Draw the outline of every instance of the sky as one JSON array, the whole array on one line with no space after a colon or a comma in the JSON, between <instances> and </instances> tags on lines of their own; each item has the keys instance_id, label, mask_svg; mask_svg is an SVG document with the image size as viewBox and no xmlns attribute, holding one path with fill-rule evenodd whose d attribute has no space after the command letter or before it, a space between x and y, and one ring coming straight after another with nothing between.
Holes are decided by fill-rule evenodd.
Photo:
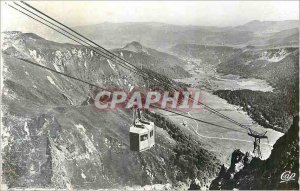
<instances>
[{"instance_id":1,"label":"sky","mask_svg":"<svg viewBox=\"0 0 300 191\"><path fill-rule=\"evenodd\" d=\"M69 26L77 26L95 24L105 22L160 22L179 25L221 26L234 26L244 24L253 20L259 20L263 21L270 20L299 20L299 1L184 1L102 1L30 1L28 3ZM16 30L24 32L34 32L38 34L49 33L47 28L7 6L5 2L1 1L1 31Z\"/></svg>"}]
</instances>

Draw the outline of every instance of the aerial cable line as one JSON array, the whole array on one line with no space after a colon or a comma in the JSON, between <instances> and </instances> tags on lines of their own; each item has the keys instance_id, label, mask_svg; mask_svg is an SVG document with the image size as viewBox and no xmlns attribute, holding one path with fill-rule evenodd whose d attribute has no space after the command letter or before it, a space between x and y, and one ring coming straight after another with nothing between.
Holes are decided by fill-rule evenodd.
<instances>
[{"instance_id":1,"label":"aerial cable line","mask_svg":"<svg viewBox=\"0 0 300 191\"><path fill-rule=\"evenodd\" d=\"M16 58L30 64L41 68L60 75L70 78L74 80L76 80L89 85L92 86L99 88L99 89L107 91L112 93L112 91L108 89L104 88L94 84L81 79L75 77L61 72L55 70L48 67L46 67L40 64L38 64L34 62L30 61L26 59L15 57Z\"/></svg>"},{"instance_id":2,"label":"aerial cable line","mask_svg":"<svg viewBox=\"0 0 300 191\"><path fill-rule=\"evenodd\" d=\"M109 92L112 93L114 92L100 86L75 77L61 72L55 70L44 66L34 62L30 61L26 59L15 57L15 58L20 60L24 62L32 65L49 71L72 79L98 88ZM157 106L152 105L152 107L162 110L178 115L191 119L195 120L199 122L208 124L214 126L219 127L230 130L243 133L246 133L244 132L220 125L202 120L192 117L176 112L163 108L161 108ZM12 55L6 54L10 56Z\"/></svg>"},{"instance_id":3,"label":"aerial cable line","mask_svg":"<svg viewBox=\"0 0 300 191\"><path fill-rule=\"evenodd\" d=\"M138 70L142 70L137 67L127 62L127 61L120 57L109 51L85 37L79 33L70 28L65 25L54 19L42 12L28 4L22 1L20 2L23 3L23 4L40 13L50 19L63 26L82 37L90 42L91 42L102 49L111 54L115 57L126 63L126 64L131 66ZM240 123L239 123L223 114L219 112L205 104L200 102L197 102L203 105L211 112L221 117L222 118L227 120L243 128L246 128ZM49 21L42 18L42 19L49 23L50 23L57 27L66 32L74 37L76 37L72 34L71 34L65 30L50 22ZM18 5L18 6L23 8L40 18L41 17L33 13L27 9L14 2L14 4ZM170 84L162 81L163 83L168 85L169 86L170 86L176 90L177 87ZM90 45L94 48L93 45L90 44L84 41L86 43ZM157 80L154 76L154 80L157 81ZM147 73L146 73L147 75L153 77ZM112 59L111 57L107 59ZM102 50L101 53L103 53ZM190 97L189 100L191 99ZM78 38L77 36L76 38ZM81 38L80 40L82 40ZM97 50L99 50L98 48ZM143 71L142 72L143 74Z\"/></svg>"},{"instance_id":4,"label":"aerial cable line","mask_svg":"<svg viewBox=\"0 0 300 191\"><path fill-rule=\"evenodd\" d=\"M162 110L175 114L181 116L191 119L195 120L199 122L208 124L219 127L230 130L239 132L243 133L247 133L242 131L236 130L234 130L230 128L224 126L209 122L202 120L192 117L182 114L177 112L162 108L153 105L152 107Z\"/></svg>"},{"instance_id":5,"label":"aerial cable line","mask_svg":"<svg viewBox=\"0 0 300 191\"><path fill-rule=\"evenodd\" d=\"M14 4L15 4L20 7L27 10L29 12L33 14L47 22L50 23L55 26L74 37L81 40L82 41L96 49L107 56L108 53L110 57L110 58L105 57L113 62L113 58L117 61L122 63L117 63L120 64L124 64L135 69L140 71L143 73L145 73L144 71L133 65L129 63L129 62L110 51L106 49L89 39L79 33L67 26L49 16L35 8L25 2L22 1L20 2L27 6L39 13L43 15L60 25L66 28L72 32L88 41L88 42L87 42L83 40L78 37L75 37L74 34L72 34L61 27L58 26L36 14L29 10L14 2ZM147 73L146 73L149 77L150 76L156 80L157 80L156 78ZM95 45L100 48L101 50L93 46ZM89 44L91 43L94 44L94 45ZM165 83L168 85L171 85L169 84ZM89 41L90 43L88 43ZM104 51L106 52L103 52Z\"/></svg>"},{"instance_id":6,"label":"aerial cable line","mask_svg":"<svg viewBox=\"0 0 300 191\"><path fill-rule=\"evenodd\" d=\"M86 39L99 47L103 50L110 53L111 54L115 57L127 63L127 67L129 65L137 69L138 70L142 70L129 63L127 61L111 52L105 49L92 41L88 39L82 35L71 29L65 25L59 22L47 15L38 10L37 9L22 1L20 2L28 6L42 14L64 26L75 33ZM206 107L206 109L222 118L235 124L239 126L248 130L250 129L249 127L245 127L244 125L221 113L205 104L201 102L198 102ZM50 26L40 21L39 21L31 16L11 6L9 6L32 18L58 32L69 38L82 45L82 44L70 37L57 30ZM171 86L171 84L167 83L168 86L175 87L174 89L177 90L176 88L178 87L174 86ZM17 5L28 11L27 9L14 2ZM104 57L113 61L111 57L110 58ZM130 69L123 66L125 68L130 70ZM155 81L158 81L156 80L158 79L154 78ZM146 73L149 77L150 75ZM46 20L46 22L49 22L49 21ZM102 51L100 52L104 54ZM35 13L30 12L33 14ZM50 22L52 25L53 23ZM80 40L83 41L81 38ZM87 42L84 41L86 44ZM91 46L94 48L96 47ZM84 45L83 45L83 46L87 47ZM144 73L143 70L142 73Z\"/></svg>"},{"instance_id":7,"label":"aerial cable line","mask_svg":"<svg viewBox=\"0 0 300 191\"><path fill-rule=\"evenodd\" d=\"M71 37L58 30L47 24L42 21L41 21L26 13L8 4L8 6L9 6L25 15L46 26L65 36L70 39L87 48L88 49L90 49L94 51L100 55L101 56L106 58L110 60L113 58L111 57L105 57L108 55L104 54L106 55L104 56L96 50L95 49L94 47L89 47L83 44L77 40L73 38L76 38L80 40L79 38L69 33L69 34L73 36L74 37ZM49 23L48 21L40 17L34 13L33 13L25 8L14 2L14 4L15 4L31 13L34 15L35 15L45 21ZM128 66L122 66L124 67L129 70L133 71L134 70L130 68L126 68ZM57 26L54 24L50 22L50 23L59 28L58 26ZM62 31L63 29L60 28Z\"/></svg>"},{"instance_id":8,"label":"aerial cable line","mask_svg":"<svg viewBox=\"0 0 300 191\"><path fill-rule=\"evenodd\" d=\"M94 44L95 44L102 49L110 53L114 56L124 61L130 65L136 68L136 69L140 69L132 65L122 58L121 58L107 50L102 47L98 45L92 41L81 35L75 31L66 26L45 14L35 8L24 2L20 2L28 6L42 14L55 21L69 29L73 31L77 34L78 34L84 38L88 40ZM200 102L197 102L203 105L208 108L209 111L221 117L222 118L227 120L243 128L245 128L246 127L223 114L219 112L208 106L207 105ZM23 7L16 3L15 4L24 9L25 9L35 15L37 14L35 14ZM58 26L50 22L51 24L55 25L57 28ZM44 20L47 22L49 22L49 21L46 20L42 18ZM69 38L73 40L75 39ZM109 58L110 60L113 58ZM42 17L37 16L40 18ZM70 34L73 36L75 35ZM77 42L78 44L78 41L74 41ZM63 29L62 29L62 30L66 31ZM46 26L48 26L47 24ZM169 83L168 85L170 85ZM172 87L174 87L173 85ZM176 87L175 88L176 90Z\"/></svg>"},{"instance_id":9,"label":"aerial cable line","mask_svg":"<svg viewBox=\"0 0 300 191\"><path fill-rule=\"evenodd\" d=\"M39 22L52 29L65 36L84 46L89 49L90 49L92 48L88 47L80 42L79 42L71 37L69 37L69 36L54 28L39 20L20 10L10 5L9 6L20 12L33 19ZM142 74L144 73L138 74L140 73L138 73L133 69L125 67L125 68L130 70L131 71L132 71L140 76L142 75L142 77L148 77ZM100 54L97 50L91 49L94 51L102 56L101 53ZM105 58L110 59L112 58L108 58L107 57ZM46 22L48 21L44 19ZM19 7L23 8L22 6ZM104 55L103 57L105 57ZM124 67L123 65L122 67ZM156 81L155 83L157 83Z\"/></svg>"},{"instance_id":10,"label":"aerial cable line","mask_svg":"<svg viewBox=\"0 0 300 191\"><path fill-rule=\"evenodd\" d=\"M23 9L40 18L46 22L51 24L67 33L73 37L82 41L92 47L93 48L88 47L77 41L74 41L86 47L87 48L91 49L102 56L110 60L115 63L120 64L121 64L121 66L135 73L140 76L143 75L142 77L147 78L153 78L155 81L155 83L161 83L157 79L148 73L146 73L142 70L135 66L131 64L122 58L109 51L105 49L99 45L90 40L87 41L89 41L101 48L102 50L100 50L84 40L74 35L62 28L40 16L27 9L20 5L14 2L14 4L15 4ZM40 11L29 5L31 8L46 16L54 21L60 25L62 25L73 32L83 37L83 38L88 39L75 31L59 22L54 19L53 19ZM166 85L170 87L171 86L172 88L171 84L161 81L162 82ZM110 54L111 55L106 55L108 54L101 51L104 50ZM135 70L139 70L142 72L140 73L139 73ZM64 36L68 37L67 35L63 34ZM118 58L121 60L116 60L116 58ZM69 38L73 40L75 39L71 38ZM127 68L129 67L134 67L132 68ZM23 3L27 5L29 4ZM45 23L40 22L43 24ZM49 28L53 29L52 27ZM97 52L100 51L101 53ZM46 25L46 26L50 27L47 25ZM56 30L55 30L55 31L59 32ZM102 55L104 54L105 56ZM144 75L146 74L147 76Z\"/></svg>"},{"instance_id":11,"label":"aerial cable line","mask_svg":"<svg viewBox=\"0 0 300 191\"><path fill-rule=\"evenodd\" d=\"M110 54L115 57L122 61L138 70L143 72L143 70L133 65L126 60L121 57L120 57L112 52L106 49L93 41L79 33L71 28L67 26L55 19L51 17L39 10L27 3L23 1L19 1L23 4L29 7L34 10L50 19L55 22L71 31L77 35L83 38L89 42L93 44L99 48L103 51L108 52L106 53Z\"/></svg>"},{"instance_id":12,"label":"aerial cable line","mask_svg":"<svg viewBox=\"0 0 300 191\"><path fill-rule=\"evenodd\" d=\"M129 70L135 73L140 76L143 75L142 78L143 77L152 77L155 81L155 83L160 83L162 82L170 87L174 88L171 85L171 84L161 81L161 82L154 77L147 73L145 73L142 69L140 74L139 72L131 68L127 68L128 65L122 65L123 63L118 63L121 62L120 60L116 60L119 62L117 62L114 60L112 60L114 56L115 57L119 57L112 53L111 53L113 57L106 57L108 55L104 53L106 55L104 56L102 55L103 53L102 51L94 47L90 44L75 36L67 31L43 18L34 13L18 4L14 2L14 4L15 4L23 9L24 9L34 15L51 24L73 36L74 38L68 36L68 35L62 33L64 32L59 31L56 29L33 17L14 7L10 5L9 6L31 18L50 28L63 35L84 46L89 49L91 49L97 53L101 56L102 56L118 64L121 64L122 67L124 67ZM79 39L81 41L90 45L92 47L88 47L80 42L79 42L73 38ZM129 63L128 64L136 69L140 69ZM149 76L145 76L144 74L148 75ZM101 52L100 54L98 51L98 50ZM166 78L169 80L167 77Z\"/></svg>"},{"instance_id":13,"label":"aerial cable line","mask_svg":"<svg viewBox=\"0 0 300 191\"><path fill-rule=\"evenodd\" d=\"M28 16L33 19L41 23L65 36L86 47L86 48L90 49L92 48L88 47L80 42L79 42L71 37L67 36L69 35L63 34L63 32L59 31L56 29L35 18L34 18L31 16L16 8L10 5L9 6L11 7L18 11L19 11L27 16ZM126 66L120 65L123 67L124 67L129 70L142 77L146 77L146 78L149 76L145 76L144 73L137 73L134 69L130 68L127 68ZM24 9L40 18L49 23L48 21L35 14L23 7L15 3L15 4ZM100 53L97 51L98 49L97 50L93 49L92 50L94 51L99 54L99 55L104 57L110 60L113 58L109 57L109 58L105 56L104 56ZM155 81L155 83L159 83L161 81ZM79 38L73 35L73 37L77 38L77 39ZM52 24L56 26L57 27L56 25L50 22L50 24ZM112 61L116 63L113 59ZM81 40L82 42L82 39L78 39ZM84 42L86 43L85 40Z\"/></svg>"}]
</instances>

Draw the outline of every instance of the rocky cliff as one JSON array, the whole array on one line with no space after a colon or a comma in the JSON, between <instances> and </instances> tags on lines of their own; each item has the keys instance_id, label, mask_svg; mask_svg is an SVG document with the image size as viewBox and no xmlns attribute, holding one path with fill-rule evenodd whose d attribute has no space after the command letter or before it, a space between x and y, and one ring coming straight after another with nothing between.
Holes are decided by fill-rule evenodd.
<instances>
[{"instance_id":1,"label":"rocky cliff","mask_svg":"<svg viewBox=\"0 0 300 191\"><path fill-rule=\"evenodd\" d=\"M2 35L3 70L2 113L2 133L3 179L9 188L21 187L26 188L90 189L111 188L159 188L176 188L180 184L188 186L191 179L213 178L218 170L218 160L214 158L212 153L198 146L197 142L187 140L179 141L171 135L174 130L167 125L156 124L156 146L149 150L141 153L129 151L129 129L132 119L132 113L128 110L122 110L114 112L97 112L88 100L92 99L95 89L75 81L28 64L16 58L28 59L44 66L90 82L104 87L120 87L128 90L131 86L143 87L146 83L144 79L126 70L84 47L72 44L62 44L48 41L32 33L8 32ZM180 152L187 144L192 145L198 155L192 156L190 152ZM191 168L187 169L178 160L185 160L189 157L194 157L194 163L189 163ZM164 79L168 80L160 74L154 72L150 73ZM206 174L200 172L201 168L207 168ZM179 135L185 137L184 132L178 131Z\"/></svg>"},{"instance_id":2,"label":"rocky cliff","mask_svg":"<svg viewBox=\"0 0 300 191\"><path fill-rule=\"evenodd\" d=\"M232 155L230 167L227 169L224 165L222 166L218 176L211 184L209 189L215 190L224 189L228 190L237 189L244 189L248 190L252 189L259 190L269 190L273 189L280 190L284 190L288 189L295 190L299 189L298 179L299 177L299 127L299 118L298 116L294 118L293 123L288 132L284 135L274 144L272 152L269 158L263 161L258 158L252 157L250 153L245 154L238 150L234 151Z\"/></svg>"}]
</instances>

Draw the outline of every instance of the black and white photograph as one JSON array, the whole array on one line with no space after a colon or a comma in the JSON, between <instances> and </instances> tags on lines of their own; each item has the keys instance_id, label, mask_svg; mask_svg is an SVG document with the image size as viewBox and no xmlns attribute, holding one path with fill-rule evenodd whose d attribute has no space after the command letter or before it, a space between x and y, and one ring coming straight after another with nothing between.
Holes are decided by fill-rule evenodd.
<instances>
[{"instance_id":1,"label":"black and white photograph","mask_svg":"<svg viewBox=\"0 0 300 191\"><path fill-rule=\"evenodd\" d=\"M299 1L86 1L29 1L1 1L1 62L0 66L1 104L1 185L0 190L33 190L37 191L60 190L257 190L299 190Z\"/></svg>"}]
</instances>

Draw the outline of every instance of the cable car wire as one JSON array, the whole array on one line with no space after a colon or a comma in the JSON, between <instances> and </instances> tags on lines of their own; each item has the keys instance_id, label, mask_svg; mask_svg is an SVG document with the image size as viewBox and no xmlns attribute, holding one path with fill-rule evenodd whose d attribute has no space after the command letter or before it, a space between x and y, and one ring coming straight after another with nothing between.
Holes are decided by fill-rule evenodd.
<instances>
[{"instance_id":1,"label":"cable car wire","mask_svg":"<svg viewBox=\"0 0 300 191\"><path fill-rule=\"evenodd\" d=\"M42 69L44 69L69 78L87 84L112 93L114 92L110 90L102 87L98 85L88 82L79 78L74 77L64 73L60 72L57 71L39 64L26 59L15 57L13 57L20 60L26 63L30 64L34 66L39 67ZM246 133L238 130L237 130L224 126L198 119L193 117L187 116L183 114L176 112L172 111L168 109L157 107L159 106L152 105L152 107L165 111L178 115L191 119L195 120L202 123L208 124L214 126L219 127L233 131L244 133ZM6 54L10 56L12 55Z\"/></svg>"},{"instance_id":2,"label":"cable car wire","mask_svg":"<svg viewBox=\"0 0 300 191\"><path fill-rule=\"evenodd\" d=\"M85 45L71 37L58 30L47 24L42 21L41 21L26 13L22 11L17 8L12 6L9 4L7 4L7 5L16 10L27 16L44 25L48 27L65 36L70 39L87 48L87 49L91 49L100 55L108 59L111 59L111 57L106 57L106 55L104 56L91 47L89 47ZM31 13L37 16L37 15L33 13L14 2L13 3L15 4L26 10ZM132 71L132 69L131 68L127 68L127 69ZM48 22L48 21L42 18L40 19L42 19L47 22ZM72 37L79 38L75 36L74 36ZM122 66L125 67L126 69L126 66ZM38 17L40 18L39 15Z\"/></svg>"},{"instance_id":3,"label":"cable car wire","mask_svg":"<svg viewBox=\"0 0 300 191\"><path fill-rule=\"evenodd\" d=\"M70 28L56 20L42 12L28 4L22 1L21 2L21 3L40 13L48 18L65 27L70 30L76 34L80 36L99 47L103 50L113 55L114 57L119 59L125 62L126 64L131 66L138 70L142 70L137 67L131 64L122 58L109 51L87 38ZM243 128L249 129L240 123L227 116L203 103L198 101L198 102L206 107L206 109L222 118L227 120ZM78 39L78 37L76 37L60 27L54 24L32 12L18 4L14 2L14 4L15 4L20 7L37 16L47 22L57 27L66 32L74 37ZM161 81L165 84L167 84L167 86L170 86L176 90L177 90L177 87L170 84L163 81ZM143 74L146 72L142 71L142 73L140 73L134 72L137 73L139 76L139 74ZM111 57L107 59L109 59L112 61L113 61ZM106 55L108 54L106 54L101 51L101 53ZM151 77L153 77L147 73L146 74ZM154 76L154 80L157 81L157 80ZM92 44L90 44L84 41L86 43L90 45ZM78 43L80 42L76 41L74 41ZM80 43L82 45L86 47L86 46ZM126 68L130 70L129 68L125 67ZM69 38L73 40L75 39ZM43 22L40 23L44 24ZM45 25L48 26L49 28L49 25ZM65 34L62 35L66 36ZM79 40L83 41L82 39ZM94 48L96 47L91 46ZM50 27L50 28L54 29L51 27ZM55 30L56 31L58 32L59 31ZM62 34L63 33L59 32L60 33ZM190 97L189 100L191 99Z\"/></svg>"},{"instance_id":4,"label":"cable car wire","mask_svg":"<svg viewBox=\"0 0 300 191\"><path fill-rule=\"evenodd\" d=\"M102 51L98 49L97 53L99 54L98 50L99 51L101 52L100 55L114 62L118 62L118 64L122 64L126 63L126 65L120 65L123 67L134 72L139 75L142 75L142 77L149 77L153 78L152 76L147 73L145 73L148 75L146 76L142 74L145 74L144 70L140 73L139 74L137 70L142 70L137 67L131 64L122 58L109 51L102 47L70 28L54 19L28 4L22 1L21 2L21 3L42 14L48 18L63 26L92 43L99 47L103 50L111 54L112 57L107 58L108 55ZM249 127L244 126L244 125L221 113L205 104L201 102L198 102L206 107L206 109L222 118L235 124L245 129L249 130ZM9 6L22 13L39 22L61 34L80 44L84 46L89 49L93 49L93 51L95 51L95 47L91 46L92 47L86 47L88 46L84 45L73 38L67 35L60 31L59 31L43 22L38 20L18 9L10 5ZM54 24L32 12L18 4L14 2L13 3L15 4L23 9L24 9L47 22L59 28L65 32L76 38L76 37L60 27ZM172 87L176 90L177 87L168 83L166 83L163 81L161 81L165 84ZM90 45L92 44L90 44L77 37L77 39L86 43ZM119 60L113 60L111 59L116 58L121 59ZM157 83L157 80L154 76L155 83ZM131 66L134 68L129 68ZM102 55L104 54L105 56ZM122 63L119 62L124 62Z\"/></svg>"},{"instance_id":5,"label":"cable car wire","mask_svg":"<svg viewBox=\"0 0 300 191\"><path fill-rule=\"evenodd\" d=\"M138 70L142 70L137 67L131 64L122 58L109 51L85 37L79 33L70 28L42 12L30 5L25 2L22 1L20 2L27 6L43 15L61 25L65 27L81 37L82 37L90 42L94 44L103 50L111 54L115 57L123 61L127 64L133 67ZM246 128L241 123L237 122L234 120L212 108L205 104L198 101L198 103L202 104L203 105L211 112L221 117L222 118L227 120L243 128ZM14 2L16 5L24 9L44 20L47 22L49 22L49 21L33 13L27 9L18 4ZM68 32L60 27L50 22L50 23L64 31L76 38L78 38ZM163 81L162 82L168 86L170 86L176 90L177 90L177 87L170 84ZM142 73L140 73L134 72L138 74L143 74L144 72L143 70ZM147 73L145 73L149 76L153 78L152 76ZM108 55L106 54L101 51L102 54ZM157 80L154 76L154 80L157 81ZM111 57L107 59L112 59ZM88 42L83 41L86 43ZM87 43L90 45L92 44ZM80 39L80 40L84 41L81 39ZM76 41L77 43L79 42L77 41ZM191 99L190 97L189 100Z\"/></svg>"}]
</instances>

